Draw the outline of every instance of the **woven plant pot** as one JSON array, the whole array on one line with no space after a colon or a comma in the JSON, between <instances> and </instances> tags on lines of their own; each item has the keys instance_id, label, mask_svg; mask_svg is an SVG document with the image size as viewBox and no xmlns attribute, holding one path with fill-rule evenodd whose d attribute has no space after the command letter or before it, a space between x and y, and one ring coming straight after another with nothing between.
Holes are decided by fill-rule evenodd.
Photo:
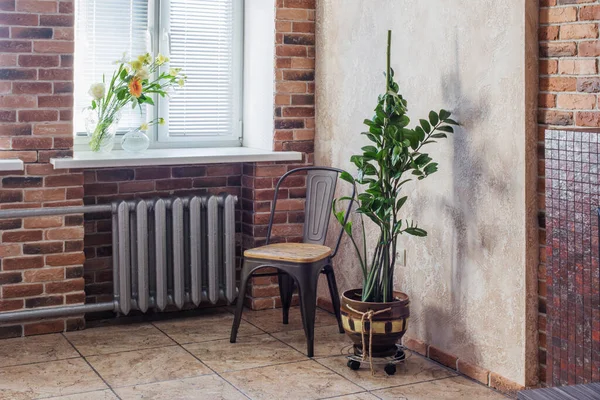
<instances>
[{"instance_id":1,"label":"woven plant pot","mask_svg":"<svg viewBox=\"0 0 600 400\"><path fill-rule=\"evenodd\" d=\"M409 297L403 292L394 292L394 301L386 303L362 302L361 297L362 289L352 289L344 292L342 296L341 306L342 322L346 333L353 342L355 355L362 356L364 347L368 353L370 348L372 357L387 357L394 356L397 350L396 345L406 333L409 315ZM370 318L363 318L363 314L371 312L375 315ZM372 336L372 345L368 340ZM363 348L363 336L365 341Z\"/></svg>"}]
</instances>

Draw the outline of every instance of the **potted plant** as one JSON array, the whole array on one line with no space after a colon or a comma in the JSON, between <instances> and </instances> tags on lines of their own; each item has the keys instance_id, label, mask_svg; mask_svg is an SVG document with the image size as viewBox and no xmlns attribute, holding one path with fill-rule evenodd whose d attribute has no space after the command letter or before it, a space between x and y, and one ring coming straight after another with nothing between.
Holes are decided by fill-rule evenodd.
<instances>
[{"instance_id":1,"label":"potted plant","mask_svg":"<svg viewBox=\"0 0 600 400\"><path fill-rule=\"evenodd\" d=\"M353 184L364 185L365 190L358 195L358 206L356 210L360 217L362 237L362 246L355 238L351 221L344 221L344 211L337 211L336 202L351 199L344 197L333 201L333 211L337 220L345 229L357 254L363 277L363 286L359 289L348 290L343 293L341 307L344 328L354 344L355 355L379 357L393 356L397 351L396 345L406 332L409 313L409 299L407 295L394 289L394 272L399 235L407 234L422 237L426 236L427 232L400 214L408 198L404 191L405 185L415 179L423 180L438 170L438 164L424 151L426 146L435 143L437 139L445 139L457 123L450 118L451 113L444 110L430 112L427 119L421 119L416 127L409 128L410 119L407 115L407 102L399 92L399 87L394 78L394 73L390 66L391 31L388 32L386 82L386 92L379 96L374 117L364 121L369 130L363 133L372 144L362 148L362 154L351 156L351 162L359 169L356 178L347 173L342 174L341 178ZM377 228L378 236L373 253L368 252L363 216L367 217Z\"/></svg>"}]
</instances>

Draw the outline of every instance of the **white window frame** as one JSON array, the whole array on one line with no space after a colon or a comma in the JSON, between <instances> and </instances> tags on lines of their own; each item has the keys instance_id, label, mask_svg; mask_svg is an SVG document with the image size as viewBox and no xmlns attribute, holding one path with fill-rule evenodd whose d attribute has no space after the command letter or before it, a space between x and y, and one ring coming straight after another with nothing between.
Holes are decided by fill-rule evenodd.
<instances>
[{"instance_id":1,"label":"white window frame","mask_svg":"<svg viewBox=\"0 0 600 400\"><path fill-rule=\"evenodd\" d=\"M244 61L244 6L245 0L233 0L234 20L235 25L234 32L234 80L233 84L235 89L233 106L232 125L234 129L231 135L223 136L168 136L168 97L162 98L156 95L153 96L154 106L146 105L146 120L150 121L159 117L165 118L165 126L154 125L146 132L150 139L150 148L158 149L171 148L186 148L195 147L199 148L222 147L241 147L243 142L243 93ZM148 0L148 31L146 48L153 55L160 53L169 57L170 38L169 33L169 20L170 0ZM79 136L75 133L74 143L76 151L88 150L87 145L91 139ZM114 149L121 149L119 138L128 130L118 130ZM169 62L163 66L163 70L168 70Z\"/></svg>"}]
</instances>

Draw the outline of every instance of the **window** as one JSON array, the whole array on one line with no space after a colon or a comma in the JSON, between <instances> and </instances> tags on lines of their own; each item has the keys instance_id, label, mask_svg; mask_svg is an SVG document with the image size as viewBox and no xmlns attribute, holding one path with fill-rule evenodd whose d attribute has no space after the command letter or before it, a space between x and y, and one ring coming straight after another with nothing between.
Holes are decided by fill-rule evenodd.
<instances>
[{"instance_id":1,"label":"window","mask_svg":"<svg viewBox=\"0 0 600 400\"><path fill-rule=\"evenodd\" d=\"M102 73L108 79L114 70L116 60L120 60L125 52L131 57L147 52L166 55L171 60L164 68L181 68L188 78L185 86L176 90L169 98L155 98L155 107L148 106L143 113L136 109L123 110L119 131L123 133L145 121L160 117L165 118L166 124L148 132L153 140L153 147L202 146L241 146L242 70L242 58L243 0L76 0L75 95L75 132L85 132L83 113L79 111L89 106L90 98L87 92L91 84L102 80Z\"/></svg>"}]
</instances>

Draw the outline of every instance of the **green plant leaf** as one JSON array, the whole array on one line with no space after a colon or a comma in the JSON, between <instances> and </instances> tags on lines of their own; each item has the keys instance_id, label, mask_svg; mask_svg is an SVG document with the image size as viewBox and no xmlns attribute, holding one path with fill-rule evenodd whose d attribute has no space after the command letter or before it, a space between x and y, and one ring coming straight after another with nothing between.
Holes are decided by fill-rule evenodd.
<instances>
[{"instance_id":1,"label":"green plant leaf","mask_svg":"<svg viewBox=\"0 0 600 400\"><path fill-rule=\"evenodd\" d=\"M454 128L451 126L447 125L443 125L439 127L438 126L438 130L445 132L452 133L454 133Z\"/></svg>"},{"instance_id":2,"label":"green plant leaf","mask_svg":"<svg viewBox=\"0 0 600 400\"><path fill-rule=\"evenodd\" d=\"M452 119L451 119L448 118L444 120L444 122L452 125L460 125L460 124Z\"/></svg>"},{"instance_id":3,"label":"green plant leaf","mask_svg":"<svg viewBox=\"0 0 600 400\"><path fill-rule=\"evenodd\" d=\"M354 178L348 172L344 171L340 174L340 179L341 179L350 183L354 184L355 182Z\"/></svg>"},{"instance_id":4,"label":"green plant leaf","mask_svg":"<svg viewBox=\"0 0 600 400\"><path fill-rule=\"evenodd\" d=\"M409 196L405 196L399 199L398 200L396 204L396 210L398 210L403 206L406 201L408 197Z\"/></svg>"},{"instance_id":5,"label":"green plant leaf","mask_svg":"<svg viewBox=\"0 0 600 400\"><path fill-rule=\"evenodd\" d=\"M428 154L421 154L415 159L415 163L419 166L422 166L427 164L432 160L431 157L430 158Z\"/></svg>"},{"instance_id":6,"label":"green plant leaf","mask_svg":"<svg viewBox=\"0 0 600 400\"><path fill-rule=\"evenodd\" d=\"M432 138L447 138L447 135L444 133L439 133L431 135Z\"/></svg>"},{"instance_id":7,"label":"green plant leaf","mask_svg":"<svg viewBox=\"0 0 600 400\"><path fill-rule=\"evenodd\" d=\"M424 169L422 170L428 175L438 171L438 164L436 163L431 163L427 165L426 165Z\"/></svg>"},{"instance_id":8,"label":"green plant leaf","mask_svg":"<svg viewBox=\"0 0 600 400\"><path fill-rule=\"evenodd\" d=\"M443 121L444 121L451 116L451 113L449 111L442 109L441 109L439 113L439 118Z\"/></svg>"},{"instance_id":9,"label":"green plant leaf","mask_svg":"<svg viewBox=\"0 0 600 400\"><path fill-rule=\"evenodd\" d=\"M439 117L437 113L434 111L430 111L429 116L429 121L432 126L436 126L437 125L439 121Z\"/></svg>"},{"instance_id":10,"label":"green plant leaf","mask_svg":"<svg viewBox=\"0 0 600 400\"><path fill-rule=\"evenodd\" d=\"M407 228L403 231L411 235L419 237L423 237L427 236L427 232L424 230L420 228L414 227L411 227Z\"/></svg>"},{"instance_id":11,"label":"green plant leaf","mask_svg":"<svg viewBox=\"0 0 600 400\"><path fill-rule=\"evenodd\" d=\"M420 124L423 130L428 134L431 132L431 127L428 121L424 119L420 119Z\"/></svg>"}]
</instances>

